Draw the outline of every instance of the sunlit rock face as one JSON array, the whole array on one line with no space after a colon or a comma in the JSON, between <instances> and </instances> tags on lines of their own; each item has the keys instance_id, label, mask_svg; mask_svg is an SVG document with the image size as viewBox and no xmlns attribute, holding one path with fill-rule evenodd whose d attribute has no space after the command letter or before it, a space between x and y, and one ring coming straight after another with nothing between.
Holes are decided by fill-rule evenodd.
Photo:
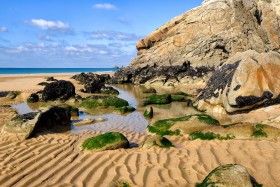
<instances>
[{"instance_id":1,"label":"sunlit rock face","mask_svg":"<svg viewBox=\"0 0 280 187\"><path fill-rule=\"evenodd\" d=\"M254 50L260 53L271 51L275 51L280 52L279 48L280 40L280 2L277 0L205 0L202 5L183 14L173 19L150 34L145 38L139 41L137 45L138 55L127 68L121 70L120 72L116 73L115 82L130 82L138 84L142 84L147 82L154 83L150 80L159 80L164 83L171 79L178 82L185 77L204 77L214 69L221 65L238 52L243 52L249 50ZM201 73L201 68L203 68L203 73ZM168 67L177 67L172 69Z\"/></svg>"},{"instance_id":2,"label":"sunlit rock face","mask_svg":"<svg viewBox=\"0 0 280 187\"><path fill-rule=\"evenodd\" d=\"M280 56L277 52L260 53L253 51L247 51L242 53L238 53L232 57L218 69L213 74L207 83L207 85L201 93L199 97L199 107L202 108L206 105L218 105L223 106L227 113L232 114L246 112L262 107L264 107L280 103Z\"/></svg>"}]
</instances>

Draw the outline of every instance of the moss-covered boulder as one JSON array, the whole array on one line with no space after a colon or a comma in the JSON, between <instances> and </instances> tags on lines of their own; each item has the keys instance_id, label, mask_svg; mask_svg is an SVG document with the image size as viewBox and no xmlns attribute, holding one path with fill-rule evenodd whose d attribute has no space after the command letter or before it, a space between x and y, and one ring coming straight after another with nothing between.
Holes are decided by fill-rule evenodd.
<instances>
[{"instance_id":1,"label":"moss-covered boulder","mask_svg":"<svg viewBox=\"0 0 280 187\"><path fill-rule=\"evenodd\" d=\"M109 150L113 150L121 148L129 148L129 142L126 137L122 134L117 132L110 132L103 134L93 137L86 139L82 144L82 149L85 150L98 151Z\"/></svg>"},{"instance_id":2,"label":"moss-covered boulder","mask_svg":"<svg viewBox=\"0 0 280 187\"><path fill-rule=\"evenodd\" d=\"M222 165L216 168L204 179L202 183L198 184L196 184L196 187L262 187L262 185L257 182L256 181L248 172L246 168L240 165L230 164L226 165Z\"/></svg>"},{"instance_id":3,"label":"moss-covered boulder","mask_svg":"<svg viewBox=\"0 0 280 187\"><path fill-rule=\"evenodd\" d=\"M191 115L179 118L175 118L160 120L151 125L148 126L148 132L158 135L162 136L167 135L172 135L189 134L193 132L202 130L210 126L214 126L219 125L219 122L211 117L205 114L193 114L195 115Z\"/></svg>"},{"instance_id":4,"label":"moss-covered boulder","mask_svg":"<svg viewBox=\"0 0 280 187\"><path fill-rule=\"evenodd\" d=\"M142 92L147 94L152 93L157 93L156 89L152 88L150 88Z\"/></svg>"},{"instance_id":5,"label":"moss-covered boulder","mask_svg":"<svg viewBox=\"0 0 280 187\"><path fill-rule=\"evenodd\" d=\"M112 96L106 97L108 96L92 96L94 97L90 97L82 101L81 105L79 106L81 107L89 109L100 108L105 108L112 107L119 108L124 107L129 105L127 101L117 97Z\"/></svg>"},{"instance_id":6,"label":"moss-covered boulder","mask_svg":"<svg viewBox=\"0 0 280 187\"><path fill-rule=\"evenodd\" d=\"M134 107L130 106L122 106L124 107L116 108L115 111L117 113L124 114L134 112L136 109Z\"/></svg>"},{"instance_id":7,"label":"moss-covered boulder","mask_svg":"<svg viewBox=\"0 0 280 187\"><path fill-rule=\"evenodd\" d=\"M154 112L153 111L153 107L149 107L149 108L145 110L143 115L145 115L143 116L150 119L153 118Z\"/></svg>"},{"instance_id":8,"label":"moss-covered boulder","mask_svg":"<svg viewBox=\"0 0 280 187\"><path fill-rule=\"evenodd\" d=\"M144 103L144 105L157 104L161 105L162 104L170 104L172 102L171 97L171 95L169 94L165 94L161 95L153 95L149 96L147 100Z\"/></svg>"},{"instance_id":9,"label":"moss-covered boulder","mask_svg":"<svg viewBox=\"0 0 280 187\"><path fill-rule=\"evenodd\" d=\"M148 149L154 146L160 147L163 148L168 148L173 147L173 145L167 138L160 136L155 135L151 136L147 136L143 143L142 143L141 147L144 148L148 148Z\"/></svg>"}]
</instances>

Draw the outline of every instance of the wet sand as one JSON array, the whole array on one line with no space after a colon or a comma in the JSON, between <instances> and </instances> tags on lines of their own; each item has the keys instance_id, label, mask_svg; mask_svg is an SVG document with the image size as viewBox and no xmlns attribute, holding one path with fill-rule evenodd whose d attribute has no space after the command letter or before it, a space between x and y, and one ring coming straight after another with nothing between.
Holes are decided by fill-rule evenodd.
<instances>
[{"instance_id":1,"label":"wet sand","mask_svg":"<svg viewBox=\"0 0 280 187\"><path fill-rule=\"evenodd\" d=\"M194 187L196 182L201 182L208 173L216 167L222 164L240 164L246 167L251 175L255 177L258 182L268 187L280 186L280 141L272 141L235 140L223 141L203 141L199 140L189 141L187 136L167 137L175 144L175 148L165 149L158 148L144 149L137 147L146 138L145 128L147 124L136 126L145 122L135 118L135 112L128 120L134 120L135 126L129 126L125 124L115 125L110 121L86 127L80 127L67 134L49 134L23 141L15 136L0 136L0 183L2 187L15 186L70 186L107 186L120 179L127 181L133 186L145 186L150 187L157 186L187 186ZM99 152L84 152L80 150L81 142L87 138L109 130L122 132L129 140L133 148ZM0 91L18 90L23 91L23 95L14 102L21 103L33 90L42 89L37 83L45 81L46 75L41 76L9 77L0 77ZM168 107L164 106L155 109L155 116L153 120L180 116L190 114L196 111L186 109L183 104L173 104ZM132 94L120 95L120 97L128 98L130 104L137 107L141 115L144 109L139 101L132 97L143 97L140 87L130 87L122 85L118 87ZM54 78L68 80L71 75L59 75ZM121 116L115 115L112 121L122 120ZM75 86L81 86L74 81ZM1 115L6 115L1 110ZM10 118L6 116L6 121Z\"/></svg>"}]
</instances>

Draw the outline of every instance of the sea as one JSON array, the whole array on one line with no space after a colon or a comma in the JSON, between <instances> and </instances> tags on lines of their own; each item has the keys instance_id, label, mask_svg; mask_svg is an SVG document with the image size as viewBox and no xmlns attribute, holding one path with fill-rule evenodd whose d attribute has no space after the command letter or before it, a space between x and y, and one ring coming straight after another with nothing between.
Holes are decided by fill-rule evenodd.
<instances>
[{"instance_id":1,"label":"sea","mask_svg":"<svg viewBox=\"0 0 280 187\"><path fill-rule=\"evenodd\" d=\"M84 73L91 72L114 72L118 70L117 68L0 68L0 74L48 74L59 73L57 74L64 73L77 73L86 72Z\"/></svg>"}]
</instances>

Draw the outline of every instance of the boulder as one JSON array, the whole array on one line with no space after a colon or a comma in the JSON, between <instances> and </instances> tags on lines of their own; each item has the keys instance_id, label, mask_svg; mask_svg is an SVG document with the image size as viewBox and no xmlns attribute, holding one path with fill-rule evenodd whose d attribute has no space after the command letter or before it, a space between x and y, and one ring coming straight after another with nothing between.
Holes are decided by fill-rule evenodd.
<instances>
[{"instance_id":1,"label":"boulder","mask_svg":"<svg viewBox=\"0 0 280 187\"><path fill-rule=\"evenodd\" d=\"M173 145L167 138L160 136L153 135L153 136L150 135L149 137L148 135L142 144L141 147L144 148L148 148L148 149L153 147L155 146L163 148L168 148L173 147Z\"/></svg>"},{"instance_id":2,"label":"boulder","mask_svg":"<svg viewBox=\"0 0 280 187\"><path fill-rule=\"evenodd\" d=\"M40 114L32 132L32 135L38 133L49 131L57 133L64 132L71 130L71 115L66 109L59 107L58 107L55 106L50 108L44 112L40 113Z\"/></svg>"},{"instance_id":3,"label":"boulder","mask_svg":"<svg viewBox=\"0 0 280 187\"><path fill-rule=\"evenodd\" d=\"M226 165L222 165L216 168L212 171L210 173L203 181L202 183L198 184L196 184L196 187L217 187L215 186L224 187L261 187L262 185L257 182L248 172L246 168L240 165L233 164L230 164Z\"/></svg>"},{"instance_id":4,"label":"boulder","mask_svg":"<svg viewBox=\"0 0 280 187\"><path fill-rule=\"evenodd\" d=\"M60 81L53 82L47 85L44 89L42 93L42 100L46 102L47 101L61 100L64 101L70 98L75 96L75 87L70 81L58 80Z\"/></svg>"},{"instance_id":5,"label":"boulder","mask_svg":"<svg viewBox=\"0 0 280 187\"><path fill-rule=\"evenodd\" d=\"M242 53L238 53L227 61L224 65L214 72L212 76L207 83L207 86L202 91L198 99L200 100L198 105L199 109L207 108L207 106L223 106L225 111L229 114L244 113L258 108L280 103L280 56L277 52L260 53L253 51L247 51Z\"/></svg>"},{"instance_id":6,"label":"boulder","mask_svg":"<svg viewBox=\"0 0 280 187\"><path fill-rule=\"evenodd\" d=\"M278 0L205 0L202 5L176 17L154 31L145 38L140 40L136 46L138 51L138 55L131 63L128 67L122 69L115 73L113 80L117 83L128 83L143 84L147 82L152 83L156 79L162 76L162 83L168 82L169 79L174 79L178 82L186 76L207 80L207 74L221 65L238 52L243 52L249 50L254 50L261 53L273 50L274 51L280 52L280 26L279 22L280 14L280 5Z\"/></svg>"},{"instance_id":7,"label":"boulder","mask_svg":"<svg viewBox=\"0 0 280 187\"><path fill-rule=\"evenodd\" d=\"M126 137L122 134L117 132L109 132L104 134L103 134L90 138L86 139L82 144L82 149L85 150L97 151L112 150L123 148L129 148L129 142Z\"/></svg>"},{"instance_id":8,"label":"boulder","mask_svg":"<svg viewBox=\"0 0 280 187\"><path fill-rule=\"evenodd\" d=\"M58 107L52 107L42 112L34 112L22 115L18 115L12 119L12 120L5 124L4 125L1 132L3 134L16 134L20 135L25 138L29 138L36 134L37 133L42 133L50 131L51 132L65 132L71 130L71 122L70 117L71 117L70 113L68 113L66 109Z\"/></svg>"},{"instance_id":9,"label":"boulder","mask_svg":"<svg viewBox=\"0 0 280 187\"><path fill-rule=\"evenodd\" d=\"M82 102L80 106L87 109L105 108L105 109L109 107L116 109L117 108L125 107L129 105L127 101L120 98L119 98L112 96L91 96L82 101Z\"/></svg>"}]
</instances>

